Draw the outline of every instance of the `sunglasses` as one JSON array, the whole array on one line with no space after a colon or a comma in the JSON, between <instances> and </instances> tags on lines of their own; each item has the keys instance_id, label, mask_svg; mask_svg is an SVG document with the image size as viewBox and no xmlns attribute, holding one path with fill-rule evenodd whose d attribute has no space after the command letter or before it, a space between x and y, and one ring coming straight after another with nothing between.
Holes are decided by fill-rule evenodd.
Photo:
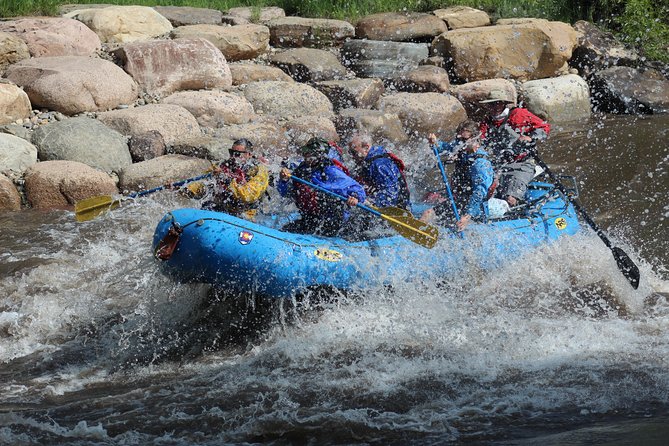
<instances>
[{"instance_id":1,"label":"sunglasses","mask_svg":"<svg viewBox=\"0 0 669 446\"><path fill-rule=\"evenodd\" d=\"M232 157L239 157L243 154L247 154L249 152L245 151L230 150L229 152Z\"/></svg>"}]
</instances>

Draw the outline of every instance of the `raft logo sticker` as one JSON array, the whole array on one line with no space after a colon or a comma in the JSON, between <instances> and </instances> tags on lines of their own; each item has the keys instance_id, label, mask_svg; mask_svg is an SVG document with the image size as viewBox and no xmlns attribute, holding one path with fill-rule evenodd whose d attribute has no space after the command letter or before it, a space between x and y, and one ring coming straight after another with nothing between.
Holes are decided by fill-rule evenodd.
<instances>
[{"instance_id":1,"label":"raft logo sticker","mask_svg":"<svg viewBox=\"0 0 669 446\"><path fill-rule=\"evenodd\" d=\"M254 236L255 235L251 232L247 231L241 231L238 237L238 241L243 245L248 245L253 240Z\"/></svg>"},{"instance_id":2,"label":"raft logo sticker","mask_svg":"<svg viewBox=\"0 0 669 446\"><path fill-rule=\"evenodd\" d=\"M561 218L557 218L554 223L557 229L560 230L564 230L567 226L567 221L564 219L566 218L559 217Z\"/></svg>"},{"instance_id":3,"label":"raft logo sticker","mask_svg":"<svg viewBox=\"0 0 669 446\"><path fill-rule=\"evenodd\" d=\"M315 256L320 259L332 262L337 262L341 260L344 256L339 252L334 250L323 248L319 248L314 251Z\"/></svg>"}]
</instances>

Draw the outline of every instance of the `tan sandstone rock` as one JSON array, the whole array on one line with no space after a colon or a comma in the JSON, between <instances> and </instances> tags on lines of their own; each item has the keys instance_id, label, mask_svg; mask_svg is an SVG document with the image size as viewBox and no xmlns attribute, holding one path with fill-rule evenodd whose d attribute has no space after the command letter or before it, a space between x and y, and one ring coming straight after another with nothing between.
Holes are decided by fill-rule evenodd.
<instances>
[{"instance_id":1,"label":"tan sandstone rock","mask_svg":"<svg viewBox=\"0 0 669 446\"><path fill-rule=\"evenodd\" d=\"M111 6L99 9L95 8L76 10L64 16L80 21L97 34L102 42L111 43L124 43L142 40L146 40L163 35L171 31L173 27L169 21L151 7L137 6Z\"/></svg>"},{"instance_id":2,"label":"tan sandstone rock","mask_svg":"<svg viewBox=\"0 0 669 446\"><path fill-rule=\"evenodd\" d=\"M168 104L173 104L181 106L188 110L197 120L200 125L204 127L220 127L227 124L241 124L249 122L255 115L252 105L242 96L218 90L213 90L209 91L185 91L176 93L164 99L161 103Z\"/></svg>"},{"instance_id":3,"label":"tan sandstone rock","mask_svg":"<svg viewBox=\"0 0 669 446\"><path fill-rule=\"evenodd\" d=\"M0 212L7 211L17 211L21 209L21 197L18 191L12 181L4 175L0 174Z\"/></svg>"},{"instance_id":4,"label":"tan sandstone rock","mask_svg":"<svg viewBox=\"0 0 669 446\"><path fill-rule=\"evenodd\" d=\"M584 79L577 75L571 74L554 78L529 81L522 84L521 93L528 109L552 124L587 120L591 115L589 86Z\"/></svg>"},{"instance_id":5,"label":"tan sandstone rock","mask_svg":"<svg viewBox=\"0 0 669 446\"><path fill-rule=\"evenodd\" d=\"M30 117L31 108L31 104L27 95L22 89L15 85L6 83L0 83L0 125L4 124L8 124L18 120Z\"/></svg>"},{"instance_id":6,"label":"tan sandstone rock","mask_svg":"<svg viewBox=\"0 0 669 446\"><path fill-rule=\"evenodd\" d=\"M437 17L431 14L419 13L410 13L389 12L370 15L362 18L357 22L355 30L356 37L360 39L378 40L385 41L413 41L413 42L429 40L447 31L447 27L444 21Z\"/></svg>"},{"instance_id":7,"label":"tan sandstone rock","mask_svg":"<svg viewBox=\"0 0 669 446\"><path fill-rule=\"evenodd\" d=\"M201 25L193 25L178 27L171 32L174 39L191 38L202 38L208 40L220 50L227 60L234 61L248 59L253 59L269 50L269 30L266 26L253 24L230 26L208 25L205 24Z\"/></svg>"},{"instance_id":8,"label":"tan sandstone rock","mask_svg":"<svg viewBox=\"0 0 669 446\"><path fill-rule=\"evenodd\" d=\"M338 46L347 39L355 36L355 30L352 24L345 21L338 20L296 17L284 17L271 20L265 23L270 28L270 42L272 46L279 47L299 47L303 46L312 47L317 47Z\"/></svg>"},{"instance_id":9,"label":"tan sandstone rock","mask_svg":"<svg viewBox=\"0 0 669 446\"><path fill-rule=\"evenodd\" d=\"M280 68L270 66L247 63L238 63L229 65L232 77L232 85L240 85L260 81L278 81L291 82L294 80Z\"/></svg>"},{"instance_id":10,"label":"tan sandstone rock","mask_svg":"<svg viewBox=\"0 0 669 446\"><path fill-rule=\"evenodd\" d=\"M440 9L433 11L434 15L440 18L447 24L449 29L472 28L490 25L490 18L486 12L473 8L465 6L454 6L448 8Z\"/></svg>"},{"instance_id":11,"label":"tan sandstone rock","mask_svg":"<svg viewBox=\"0 0 669 446\"><path fill-rule=\"evenodd\" d=\"M12 34L4 32L0 32L0 76L6 67L21 60L30 58L30 53L27 44L20 38Z\"/></svg>"},{"instance_id":12,"label":"tan sandstone rock","mask_svg":"<svg viewBox=\"0 0 669 446\"><path fill-rule=\"evenodd\" d=\"M126 192L146 190L166 184L203 174L207 169L211 167L211 163L207 160L175 154L169 154L155 158L128 166L121 171L119 175L119 187L122 191Z\"/></svg>"},{"instance_id":13,"label":"tan sandstone rock","mask_svg":"<svg viewBox=\"0 0 669 446\"><path fill-rule=\"evenodd\" d=\"M319 91L308 85L295 82L285 82L268 81L264 82L255 82L247 85L244 93L246 98L253 106L256 113L261 113L284 119L292 119L302 116L320 116L331 118L333 114L333 108L328 98Z\"/></svg>"},{"instance_id":14,"label":"tan sandstone rock","mask_svg":"<svg viewBox=\"0 0 669 446\"><path fill-rule=\"evenodd\" d=\"M67 18L49 17L29 18L0 22L0 31L7 32L19 37L25 41L33 57L68 56L91 56L101 48L101 42L97 35L90 29L80 22Z\"/></svg>"}]
</instances>

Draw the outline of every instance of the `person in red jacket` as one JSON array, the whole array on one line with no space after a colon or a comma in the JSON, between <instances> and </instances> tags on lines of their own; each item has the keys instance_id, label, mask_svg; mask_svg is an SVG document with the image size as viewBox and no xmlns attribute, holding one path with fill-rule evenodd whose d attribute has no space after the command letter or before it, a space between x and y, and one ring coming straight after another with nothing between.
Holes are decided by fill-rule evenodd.
<instances>
[{"instance_id":1,"label":"person in red jacket","mask_svg":"<svg viewBox=\"0 0 669 446\"><path fill-rule=\"evenodd\" d=\"M488 116L480 124L480 129L486 145L491 153L493 163L499 173L498 196L506 200L510 206L514 206L524 198L528 183L532 180L535 174L535 162L532 155L536 149L536 143L546 139L550 131L550 124L524 108L514 106L516 98L506 90L491 90L486 99L479 102L485 107Z\"/></svg>"}]
</instances>

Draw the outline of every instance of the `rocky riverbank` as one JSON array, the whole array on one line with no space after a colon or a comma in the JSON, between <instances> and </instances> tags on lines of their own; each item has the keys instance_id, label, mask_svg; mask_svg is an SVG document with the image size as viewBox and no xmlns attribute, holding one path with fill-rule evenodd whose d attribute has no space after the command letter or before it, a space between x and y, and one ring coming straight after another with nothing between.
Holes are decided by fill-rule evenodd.
<instances>
[{"instance_id":1,"label":"rocky riverbank","mask_svg":"<svg viewBox=\"0 0 669 446\"><path fill-rule=\"evenodd\" d=\"M587 22L569 24L538 19L499 20L493 25L485 12L461 6L424 13L385 13L364 17L355 24L339 20L287 17L280 8L234 8L226 12L200 8L91 5L63 7L61 17L19 18L0 22L0 210L67 208L87 197L149 188L201 174L213 160L226 158L232 140L243 137L251 140L271 159L290 155L293 149L315 135L338 141L355 129L364 129L405 153L425 144L423 137L431 132L450 139L457 124L467 117L481 118L477 103L493 89L506 89L532 111L555 123L587 120L594 110L615 113L665 113L669 107L669 82L662 67L654 67Z\"/></svg>"}]
</instances>

